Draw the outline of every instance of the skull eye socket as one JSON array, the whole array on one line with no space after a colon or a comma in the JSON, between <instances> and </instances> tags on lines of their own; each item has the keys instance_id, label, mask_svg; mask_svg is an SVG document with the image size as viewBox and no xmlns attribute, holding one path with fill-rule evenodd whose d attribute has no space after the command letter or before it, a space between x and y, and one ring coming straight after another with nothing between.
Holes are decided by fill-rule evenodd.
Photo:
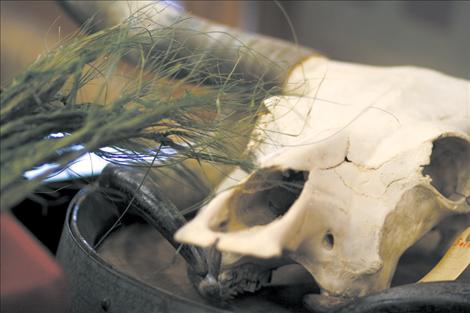
<instances>
[{"instance_id":1,"label":"skull eye socket","mask_svg":"<svg viewBox=\"0 0 470 313\"><path fill-rule=\"evenodd\" d=\"M433 146L430 164L424 167L423 174L428 176L432 179L431 183L442 195L450 200L455 201L467 196L464 191L470 179L470 143L460 138L454 137L447 137L438 139L433 142Z\"/></svg>"},{"instance_id":2,"label":"skull eye socket","mask_svg":"<svg viewBox=\"0 0 470 313\"><path fill-rule=\"evenodd\" d=\"M213 221L211 229L215 231L224 232L230 232L240 230L258 225L265 225L284 215L299 197L308 178L308 172L289 169L284 171L274 168L262 169L253 174L249 180L239 188L230 201L229 205L225 209L224 219Z\"/></svg>"}]
</instances>

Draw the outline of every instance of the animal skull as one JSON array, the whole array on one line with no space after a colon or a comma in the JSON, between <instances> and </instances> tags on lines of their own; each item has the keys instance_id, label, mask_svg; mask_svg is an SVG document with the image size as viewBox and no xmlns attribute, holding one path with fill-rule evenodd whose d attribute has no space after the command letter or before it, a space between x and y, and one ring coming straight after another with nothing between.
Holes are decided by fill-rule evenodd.
<instances>
[{"instance_id":1,"label":"animal skull","mask_svg":"<svg viewBox=\"0 0 470 313\"><path fill-rule=\"evenodd\" d=\"M470 83L429 70L410 67L384 68L338 62L312 57L292 71L286 88L300 94L269 98L265 103L271 114L264 117L249 146L255 154L260 169L248 174L238 168L219 188L220 192L196 217L175 234L178 241L205 247L214 246L222 252L222 271L218 278L227 284L234 283L233 274L238 269L257 264L243 290L258 289L263 271L290 262L299 263L311 273L325 295L348 297L358 296L389 287L397 263L403 252L448 215L470 212L468 197L470 191Z\"/></svg>"}]
</instances>

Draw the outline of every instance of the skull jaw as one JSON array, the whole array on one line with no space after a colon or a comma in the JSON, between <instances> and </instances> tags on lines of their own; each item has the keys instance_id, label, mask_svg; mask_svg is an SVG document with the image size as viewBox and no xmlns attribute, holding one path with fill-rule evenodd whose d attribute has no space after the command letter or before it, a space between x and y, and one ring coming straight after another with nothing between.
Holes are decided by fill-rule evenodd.
<instances>
[{"instance_id":1,"label":"skull jaw","mask_svg":"<svg viewBox=\"0 0 470 313\"><path fill-rule=\"evenodd\" d=\"M252 293L257 291L263 287L269 285L272 279L273 270L293 262L290 260L285 258L261 259L248 256L243 256L230 253L222 253L222 258L221 271L218 277L218 281L222 289L226 290L230 290L229 297L231 298L238 294L249 292Z\"/></svg>"},{"instance_id":2,"label":"skull jaw","mask_svg":"<svg viewBox=\"0 0 470 313\"><path fill-rule=\"evenodd\" d=\"M390 287L390 283L398 261L403 252L448 214L447 208L458 207L458 203L444 198L430 184L413 188L404 193L397 205L385 219L380 233L371 237L381 238L382 245L367 245L368 254L364 255L364 262L354 262L354 268L351 268L351 258L346 257L341 260L337 257L324 260L318 260L318 255L313 254L315 243L306 242L301 245L290 242L278 242L273 247L265 246L268 256L263 258L264 254L253 256L253 246L247 247L240 238L250 241L256 236L255 244L259 243L264 233L268 235L273 234L269 227L273 227L273 223L282 224L291 212L267 225L257 225L248 230L241 230L227 233L210 231L211 235L215 237L214 243L223 253L222 269L219 279L224 285L234 289L236 294L244 292L254 292L269 282L271 270L290 262L294 262L302 265L308 270L320 287L323 296L331 296L343 298L352 298ZM205 231L212 228L207 225L219 220L213 215L205 221ZM311 238L318 239L324 230L316 229L312 234ZM276 243L276 239L266 237L262 242ZM296 229L304 232L302 223L297 223ZM200 223L201 219L189 223L190 228L192 223ZM413 207L413 203L421 203L421 206ZM403 223L403 215L407 216L407 222ZM199 245L201 237L195 239ZM305 254L302 249L308 250ZM219 238L226 239L221 242ZM295 224L286 223L291 226Z\"/></svg>"},{"instance_id":3,"label":"skull jaw","mask_svg":"<svg viewBox=\"0 0 470 313\"><path fill-rule=\"evenodd\" d=\"M404 193L394 209L388 214L383 222L383 226L377 229L378 245L370 244L368 249L363 250L363 258L359 257L343 256L336 254L332 257L322 255L317 247L313 248L315 241L308 242L296 249L295 253L291 253L291 258L306 268L318 284L322 295L344 298L352 298L383 290L390 287L398 263L402 255L432 229L439 225L444 218L453 216L449 209L455 207L460 208L465 205L465 200L453 201L442 196L436 189L429 185L418 185ZM359 246L352 246L350 250L360 250ZM354 245L353 240L350 245ZM407 217L404 221L403 216Z\"/></svg>"},{"instance_id":4,"label":"skull jaw","mask_svg":"<svg viewBox=\"0 0 470 313\"><path fill-rule=\"evenodd\" d=\"M363 263L355 264L354 268L349 268L346 258L343 263L330 259L325 262L315 263L316 257L302 252L302 248L298 246L292 246L292 252L285 251L278 255L275 249L267 249L273 253L266 258L249 256L245 253L234 253L234 247L231 240L225 243L229 247L224 249L224 245L220 246L220 242L216 238L215 242L223 252L222 270L219 279L226 286L235 286L236 294L244 292L254 292L270 281L269 273L274 269L291 262L299 263L308 270L320 287L322 295L344 298L351 298L382 290L389 287L397 263L401 254L418 239L448 214L445 207L452 207L456 204L435 194L438 192L427 186L418 186L402 195L402 200L398 203L399 208L391 211L384 222L383 232L379 235L385 243L380 250L378 245L375 251L380 257L373 258L369 255ZM415 203L420 197L422 205L413 209L413 214L408 213L409 223L402 223L402 213L410 208L410 202ZM230 233L216 233L212 234L217 237L233 236L233 243L241 244L238 238L240 231ZM252 228L252 234L247 234L248 238L263 232L269 224ZM312 243L304 243L304 246L312 246ZM402 229L396 227L397 223L402 225ZM296 228L301 229L302 225L298 224ZM400 235L409 233L408 237ZM423 201L432 198L431 202ZM277 223L285 218L284 215ZM413 228L413 234L409 234ZM398 244L392 244L395 240ZM239 279L233 279L234 275ZM306 248L309 252L313 250Z\"/></svg>"}]
</instances>

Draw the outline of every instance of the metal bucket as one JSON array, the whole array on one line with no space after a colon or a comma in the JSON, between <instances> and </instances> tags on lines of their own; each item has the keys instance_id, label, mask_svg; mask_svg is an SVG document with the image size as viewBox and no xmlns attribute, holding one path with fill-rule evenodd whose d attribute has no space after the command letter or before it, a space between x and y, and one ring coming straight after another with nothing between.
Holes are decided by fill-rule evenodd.
<instances>
[{"instance_id":1,"label":"metal bucket","mask_svg":"<svg viewBox=\"0 0 470 313\"><path fill-rule=\"evenodd\" d=\"M111 312L115 313L180 312L259 312L265 310L275 313L307 312L302 306L302 294L319 290L307 283L287 286L274 286L252 295L246 295L236 299L223 308L213 306L204 301L194 289L186 275L186 265L183 259L176 254L174 248L154 229L137 216L132 214L127 214L122 223L96 250L94 247L98 241L117 219L123 208L120 204L107 199L98 186L92 185L81 190L70 204L58 249L57 257L69 278L72 295L72 313L94 313Z\"/></svg>"},{"instance_id":2,"label":"metal bucket","mask_svg":"<svg viewBox=\"0 0 470 313\"><path fill-rule=\"evenodd\" d=\"M223 312L204 304L194 302L154 286L146 284L117 270L101 256L97 252L93 247L106 230L111 226L118 217L119 209L116 205L106 200L96 187L91 186L82 190L74 199L69 208L58 250L57 257L68 274L72 291L72 312L88 313L109 312L117 313L148 312Z\"/></svg>"},{"instance_id":3,"label":"metal bucket","mask_svg":"<svg viewBox=\"0 0 470 313\"><path fill-rule=\"evenodd\" d=\"M293 284L274 284L255 293L238 297L223 308L215 307L204 301L194 289L186 274L186 264L169 243L152 227L143 221L135 211L126 214L120 225L100 246L96 248L97 243L118 218L129 201L128 197L119 199L111 197L97 183L83 189L75 197L69 207L58 250L57 257L69 277L72 294L72 313L87 313L110 312L116 313L181 312L234 312L247 313L263 311L277 313L308 312L302 304L302 296L308 293L318 293L318 288L310 278ZM412 284L399 286L355 300L342 308L336 308L337 312L449 312L470 312L470 284L462 282L441 282L440 283ZM300 274L295 272L287 273L286 277Z\"/></svg>"}]
</instances>

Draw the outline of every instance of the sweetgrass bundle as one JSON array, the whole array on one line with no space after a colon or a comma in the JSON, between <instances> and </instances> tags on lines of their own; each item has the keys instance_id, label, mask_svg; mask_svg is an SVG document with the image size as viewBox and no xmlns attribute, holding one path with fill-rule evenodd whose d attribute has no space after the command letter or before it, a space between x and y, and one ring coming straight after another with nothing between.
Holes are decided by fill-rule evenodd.
<instances>
[{"instance_id":1,"label":"sweetgrass bundle","mask_svg":"<svg viewBox=\"0 0 470 313\"><path fill-rule=\"evenodd\" d=\"M227 164L250 166L249 157L240 152L256 123L257 117L264 112L259 104L261 100L280 91L270 78L248 76L238 71L238 61L233 59L241 47L224 60L224 54L213 54L202 46L191 46L175 34L182 30L177 23L167 27L149 28L138 19L144 17L137 15L118 25L90 34L86 34L94 23L85 24L80 32L62 42L57 48L42 55L23 73L17 77L1 93L0 141L1 149L0 161L1 177L0 185L2 210L8 209L32 194L45 178L67 167L80 157L91 151L112 162L142 166L169 166L190 159ZM25 178L24 173L46 164L55 165L31 180ZM248 49L243 53L257 53ZM258 59L269 62L260 55ZM149 158L158 162L149 162Z\"/></svg>"}]
</instances>

